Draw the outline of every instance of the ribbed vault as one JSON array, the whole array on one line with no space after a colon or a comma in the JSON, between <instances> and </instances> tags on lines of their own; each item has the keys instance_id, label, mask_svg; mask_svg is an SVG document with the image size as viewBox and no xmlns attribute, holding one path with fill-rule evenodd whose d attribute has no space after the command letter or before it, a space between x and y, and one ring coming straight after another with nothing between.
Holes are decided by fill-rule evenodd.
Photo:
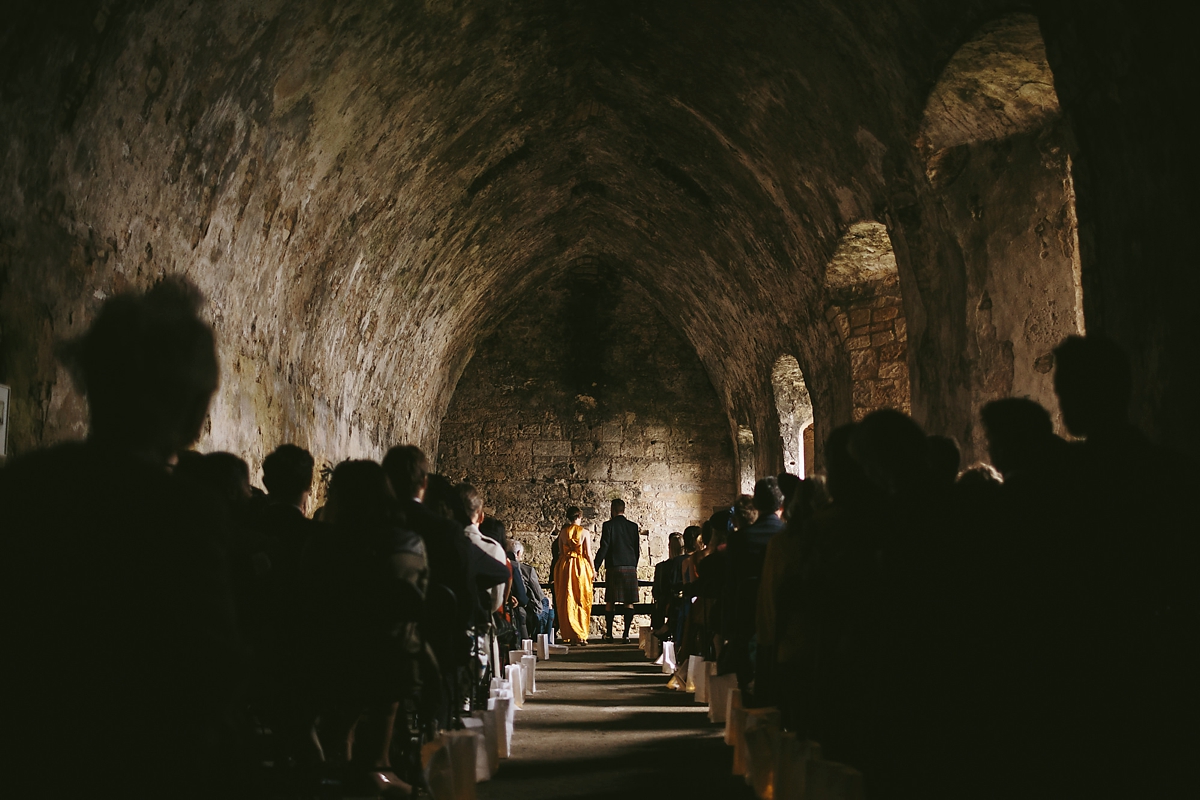
<instances>
[{"instance_id":1,"label":"ribbed vault","mask_svg":"<svg viewBox=\"0 0 1200 800\"><path fill-rule=\"evenodd\" d=\"M849 362L826 320L824 269L849 225L913 203L908 185L926 166L913 146L935 76L999 2L813 0L787 5L701 1L660 3L330 2L104 2L35 9L9 28L0 44L0 133L6 145L0 163L0 264L8 278L1 304L5 379L15 387L13 433L16 450L81 431L83 408L50 356L53 341L79 332L103 297L170 272L187 272L206 290L223 344L224 374L207 443L255 457L284 439L306 444L329 459L375 453L400 439L436 446L438 426L459 376L479 342L538 286L589 258L643 286L654 304L695 349L727 411L732 441L740 422L757 433L759 466L781 463L770 373L780 353L794 353L811 392L816 422L824 430L850 417Z\"/></svg>"}]
</instances>

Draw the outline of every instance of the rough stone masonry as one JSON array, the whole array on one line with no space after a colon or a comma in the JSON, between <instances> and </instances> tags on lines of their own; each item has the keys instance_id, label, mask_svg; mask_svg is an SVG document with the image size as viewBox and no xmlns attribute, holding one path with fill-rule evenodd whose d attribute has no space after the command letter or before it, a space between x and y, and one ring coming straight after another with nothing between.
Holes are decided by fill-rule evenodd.
<instances>
[{"instance_id":1,"label":"rough stone masonry","mask_svg":"<svg viewBox=\"0 0 1200 800\"><path fill-rule=\"evenodd\" d=\"M582 258L596 258L636 285L704 367L723 421L718 438L753 435L754 474L777 473L785 457L770 375L779 357L795 356L811 396L818 466L823 435L865 408L902 402L905 370L913 416L930 430L957 436L969 461L978 456L977 404L1002 392L1048 400L1048 344L1080 323L1117 339L1134 356L1134 419L1149 433L1195 451L1193 312L1199 277L1188 231L1196 218L1196 147L1178 112L1191 91L1189 28L1126 0L1036 0L1021 14L1001 0L629 3L213 0L54 0L22 4L0 27L0 379L12 387L10 448L14 455L85 432L87 408L54 356L58 341L81 332L105 297L184 272L205 290L222 347L222 382L201 447L234 451L252 462L285 440L308 446L324 462L375 456L406 440L436 451L440 425L471 356L511 313ZM825 274L846 234L862 223L885 227L896 260L897 321L879 369L842 343Z\"/></svg>"},{"instance_id":2,"label":"rough stone masonry","mask_svg":"<svg viewBox=\"0 0 1200 800\"><path fill-rule=\"evenodd\" d=\"M627 516L644 530L640 578L651 579L654 564L667 555L667 534L704 521L718 504L728 503L733 486L734 460L726 419L704 366L636 283L615 277L601 264L583 262L529 296L479 348L460 379L441 429L437 469L453 480L467 480L482 489L487 512L506 522L510 535L526 544L527 557L547 580L551 541L564 524L568 504L584 509L584 525L598 537L614 496L627 500Z\"/></svg>"}]
</instances>

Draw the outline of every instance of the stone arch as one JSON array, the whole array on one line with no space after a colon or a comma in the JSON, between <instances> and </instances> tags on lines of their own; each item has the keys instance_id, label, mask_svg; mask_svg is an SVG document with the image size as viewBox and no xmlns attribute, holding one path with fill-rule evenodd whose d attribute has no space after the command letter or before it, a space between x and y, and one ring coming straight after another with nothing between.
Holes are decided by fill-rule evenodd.
<instances>
[{"instance_id":1,"label":"stone arch","mask_svg":"<svg viewBox=\"0 0 1200 800\"><path fill-rule=\"evenodd\" d=\"M782 442L784 470L803 477L811 474L813 455L811 444L812 435L813 413L811 397L798 362L794 356L785 353L777 359L772 372L772 388L779 419L779 432Z\"/></svg>"},{"instance_id":2,"label":"stone arch","mask_svg":"<svg viewBox=\"0 0 1200 800\"><path fill-rule=\"evenodd\" d=\"M826 313L849 355L853 417L857 421L876 409L892 408L911 413L911 393L907 360L907 324L904 312L898 271L891 240L884 225L873 220L852 224L841 240L825 272L825 287L830 300Z\"/></svg>"},{"instance_id":3,"label":"stone arch","mask_svg":"<svg viewBox=\"0 0 1200 800\"><path fill-rule=\"evenodd\" d=\"M966 360L972 410L993 399L1013 395L1030 397L1058 414L1052 385L1053 347L1067 335L1083 332L1083 281L1072 170L1073 136L1063 119L1037 19L1032 14L1014 13L985 24L949 60L927 100L916 145L924 161L928 183L962 255L965 283ZM980 452L983 438L972 414L972 445Z\"/></svg>"},{"instance_id":4,"label":"stone arch","mask_svg":"<svg viewBox=\"0 0 1200 800\"><path fill-rule=\"evenodd\" d=\"M666 555L667 534L704 521L714 508L728 502L738 463L725 409L695 349L656 307L647 289L598 258L582 258L535 289L482 340L462 372L439 427L437 470L454 481L466 480L481 489L488 513L506 522L509 534L525 543L528 560L544 572L551 562L551 543L562 525L565 507L575 505L583 509L585 526L598 534L611 498L622 497L628 504L629 516L648 532L644 579L651 577L651 564Z\"/></svg>"}]
</instances>

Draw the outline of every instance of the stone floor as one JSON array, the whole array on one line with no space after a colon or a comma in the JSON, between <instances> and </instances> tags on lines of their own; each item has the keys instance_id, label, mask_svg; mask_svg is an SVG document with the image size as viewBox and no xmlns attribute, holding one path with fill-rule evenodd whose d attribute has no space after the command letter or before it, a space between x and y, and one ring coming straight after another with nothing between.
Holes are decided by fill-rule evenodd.
<instances>
[{"instance_id":1,"label":"stone floor","mask_svg":"<svg viewBox=\"0 0 1200 800\"><path fill-rule=\"evenodd\" d=\"M693 702L692 695L665 689L667 678L633 645L592 645L537 665L537 692L517 714L512 758L501 762L499 773L492 781L478 785L479 800L600 800L604 798L654 798L658 800L699 800L709 798L754 798L741 780L731 777L731 749L724 745L721 726L708 723L706 708Z\"/></svg>"}]
</instances>

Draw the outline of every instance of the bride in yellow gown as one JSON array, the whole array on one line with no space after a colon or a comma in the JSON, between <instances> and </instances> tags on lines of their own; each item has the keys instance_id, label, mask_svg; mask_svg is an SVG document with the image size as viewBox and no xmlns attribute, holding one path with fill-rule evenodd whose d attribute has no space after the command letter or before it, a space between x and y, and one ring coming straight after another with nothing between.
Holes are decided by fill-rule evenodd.
<instances>
[{"instance_id":1,"label":"bride in yellow gown","mask_svg":"<svg viewBox=\"0 0 1200 800\"><path fill-rule=\"evenodd\" d=\"M553 577L560 639L569 644L587 644L590 628L593 594L594 569L590 549L590 536L580 524L583 515L578 507L567 508L568 523L558 535L559 555Z\"/></svg>"}]
</instances>

